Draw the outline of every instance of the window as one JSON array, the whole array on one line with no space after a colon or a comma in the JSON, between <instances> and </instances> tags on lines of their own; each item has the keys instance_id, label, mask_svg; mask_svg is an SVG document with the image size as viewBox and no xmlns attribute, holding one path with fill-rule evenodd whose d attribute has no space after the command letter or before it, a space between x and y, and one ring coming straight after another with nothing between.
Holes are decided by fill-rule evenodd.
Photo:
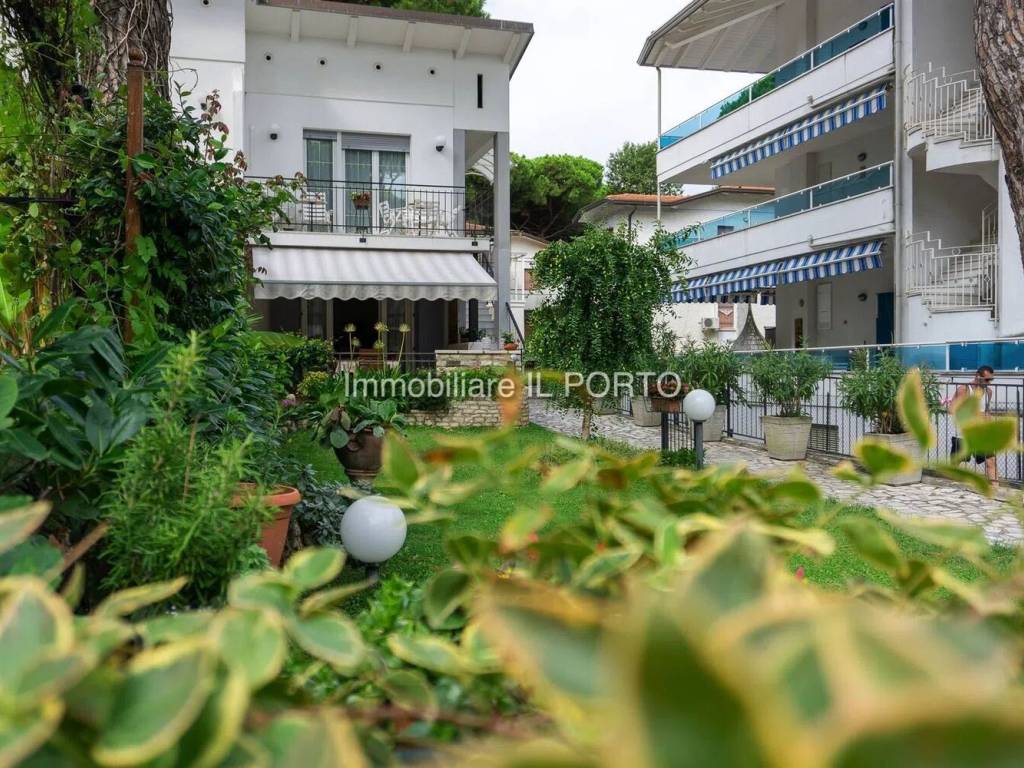
<instances>
[{"instance_id":1,"label":"window","mask_svg":"<svg viewBox=\"0 0 1024 768\"><path fill-rule=\"evenodd\" d=\"M832 283L822 283L817 286L817 330L830 330L832 327Z\"/></svg>"},{"instance_id":2,"label":"window","mask_svg":"<svg viewBox=\"0 0 1024 768\"><path fill-rule=\"evenodd\" d=\"M734 305L719 305L718 310L719 330L735 330L735 315L736 309Z\"/></svg>"},{"instance_id":3,"label":"window","mask_svg":"<svg viewBox=\"0 0 1024 768\"><path fill-rule=\"evenodd\" d=\"M524 289L528 291L532 291L534 286L533 281L532 269L524 269Z\"/></svg>"},{"instance_id":4,"label":"window","mask_svg":"<svg viewBox=\"0 0 1024 768\"><path fill-rule=\"evenodd\" d=\"M484 95L483 88L484 78L483 74L477 74L477 108L482 109L484 105Z\"/></svg>"},{"instance_id":5,"label":"window","mask_svg":"<svg viewBox=\"0 0 1024 768\"><path fill-rule=\"evenodd\" d=\"M306 174L308 186L310 213L315 209L329 212L334 210L334 155L335 139L307 133L305 138ZM330 214L317 217L310 215L310 220L319 219L317 228L324 226L329 228L330 222L323 219L329 219ZM321 198L323 205L321 209L320 202Z\"/></svg>"},{"instance_id":6,"label":"window","mask_svg":"<svg viewBox=\"0 0 1024 768\"><path fill-rule=\"evenodd\" d=\"M376 134L343 133L341 138L345 173L344 227L347 232L367 232L381 225L381 206L386 203L389 209L403 208L407 203L406 177L410 137Z\"/></svg>"}]
</instances>

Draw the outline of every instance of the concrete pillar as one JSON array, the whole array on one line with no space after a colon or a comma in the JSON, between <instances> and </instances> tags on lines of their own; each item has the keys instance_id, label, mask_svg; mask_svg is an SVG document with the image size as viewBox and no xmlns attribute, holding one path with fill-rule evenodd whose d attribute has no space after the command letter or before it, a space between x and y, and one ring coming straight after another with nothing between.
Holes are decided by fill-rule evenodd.
<instances>
[{"instance_id":1,"label":"concrete pillar","mask_svg":"<svg viewBox=\"0 0 1024 768\"><path fill-rule=\"evenodd\" d=\"M510 332L511 328L507 307L510 301L511 255L511 241L510 222L511 216L510 193L510 155L509 134L505 132L497 132L494 139L494 256L495 278L497 285L496 320L499 342L503 333Z\"/></svg>"}]
</instances>

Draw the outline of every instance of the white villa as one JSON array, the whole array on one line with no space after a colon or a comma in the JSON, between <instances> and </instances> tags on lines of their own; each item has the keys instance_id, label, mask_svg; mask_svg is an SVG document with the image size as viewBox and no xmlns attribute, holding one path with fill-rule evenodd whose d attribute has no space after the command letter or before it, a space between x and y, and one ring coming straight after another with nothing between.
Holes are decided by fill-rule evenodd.
<instances>
[{"instance_id":1,"label":"white villa","mask_svg":"<svg viewBox=\"0 0 1024 768\"><path fill-rule=\"evenodd\" d=\"M776 197L706 222L681 243L695 263L675 298L687 302L753 297L776 303L778 348L1007 339L1024 334L1024 282L1020 246L1003 177L1004 166L977 77L973 38L973 0L694 0L647 38L638 63L658 69L659 85L666 70L706 70L758 73L752 85L690 117L668 104L658 106L668 117L661 128L658 173L660 183L771 186Z\"/></svg>"},{"instance_id":2,"label":"white villa","mask_svg":"<svg viewBox=\"0 0 1024 768\"><path fill-rule=\"evenodd\" d=\"M532 271L536 255L550 245L549 241L521 231L513 231L511 236L512 248L510 286L512 316L515 320L513 332L516 335L521 334L524 339L529 336L530 324L530 313L540 305L543 299L541 292L534 289Z\"/></svg>"},{"instance_id":3,"label":"white villa","mask_svg":"<svg viewBox=\"0 0 1024 768\"><path fill-rule=\"evenodd\" d=\"M750 314L759 333L770 342L774 340L776 321L775 307L769 303L762 304L751 294L738 301L677 302L670 305L664 317L680 341L713 340L722 343L731 343L738 338ZM670 232L681 231L707 221L713 221L750 206L763 203L773 198L774 190L770 187L721 186L694 194L662 195L660 199L661 227ZM639 194L614 194L606 197L584 208L578 217L581 222L610 229L626 228L640 240L647 240L658 227L658 196Z\"/></svg>"},{"instance_id":4,"label":"white villa","mask_svg":"<svg viewBox=\"0 0 1024 768\"><path fill-rule=\"evenodd\" d=\"M171 55L174 79L190 91L195 102L217 89L234 146L245 151L251 179L303 175L307 182L270 236L273 248L254 247L253 262L262 283L254 294L264 330L292 330L332 340L338 352L348 352L346 326L352 324L365 347L377 337L372 327L381 320L391 328L390 349L397 350L399 324L412 328L405 355L424 360L483 331L495 341L511 327L511 247L509 187L509 83L534 34L529 23L398 10L322 0L173 0L174 23ZM488 179L467 189L467 177L473 174Z\"/></svg>"}]
</instances>

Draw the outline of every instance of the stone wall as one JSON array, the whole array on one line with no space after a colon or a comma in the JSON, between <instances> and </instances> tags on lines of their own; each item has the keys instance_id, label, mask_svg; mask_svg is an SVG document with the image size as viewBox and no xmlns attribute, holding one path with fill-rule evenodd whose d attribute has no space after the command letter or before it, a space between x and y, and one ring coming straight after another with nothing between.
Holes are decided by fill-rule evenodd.
<instances>
[{"instance_id":1,"label":"stone wall","mask_svg":"<svg viewBox=\"0 0 1024 768\"><path fill-rule=\"evenodd\" d=\"M501 350L437 350L435 353L437 369L441 371L463 368L507 367L518 363L520 355L518 351L512 352Z\"/></svg>"},{"instance_id":2,"label":"stone wall","mask_svg":"<svg viewBox=\"0 0 1024 768\"><path fill-rule=\"evenodd\" d=\"M501 426L501 418L498 401L487 398L470 398L452 402L448 411L411 411L407 416L407 423L412 426L421 426L447 429L465 427L475 427L496 428ZM529 422L529 401L524 401L519 420L519 426L526 426Z\"/></svg>"}]
</instances>

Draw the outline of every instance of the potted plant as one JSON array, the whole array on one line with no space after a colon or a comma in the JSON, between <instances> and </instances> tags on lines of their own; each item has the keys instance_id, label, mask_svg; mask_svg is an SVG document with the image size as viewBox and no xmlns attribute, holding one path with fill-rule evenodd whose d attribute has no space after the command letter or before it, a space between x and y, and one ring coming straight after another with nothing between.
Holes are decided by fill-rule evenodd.
<instances>
[{"instance_id":1,"label":"potted plant","mask_svg":"<svg viewBox=\"0 0 1024 768\"><path fill-rule=\"evenodd\" d=\"M340 392L331 392L322 396L321 405L324 411L317 432L321 440L333 448L336 456L350 478L354 480L372 480L380 471L384 437L388 429L401 430L405 424L405 416L399 412L397 403L393 400L374 400L363 398L350 397Z\"/></svg>"},{"instance_id":2,"label":"potted plant","mask_svg":"<svg viewBox=\"0 0 1024 768\"><path fill-rule=\"evenodd\" d=\"M281 565L290 525L291 516L294 508L302 499L300 492L294 487L280 485L269 489L262 497L263 505L273 510L274 517L262 527L260 545L265 550L272 565L276 567ZM259 485L251 482L239 482L232 505L239 508L259 490Z\"/></svg>"},{"instance_id":3,"label":"potted plant","mask_svg":"<svg viewBox=\"0 0 1024 768\"><path fill-rule=\"evenodd\" d=\"M811 428L811 418L803 413L803 402L813 395L817 386L831 371L831 365L828 360L814 356L805 351L791 353L768 352L754 356L748 367L755 390L764 398L766 404L771 403L777 405L777 414L762 416L767 452L771 458L792 461L806 458Z\"/></svg>"},{"instance_id":4,"label":"potted plant","mask_svg":"<svg viewBox=\"0 0 1024 768\"><path fill-rule=\"evenodd\" d=\"M744 367L739 355L729 346L709 341L700 344L690 341L677 359L680 374L689 389L704 389L713 396L717 405L713 417L704 426L704 442L720 442L727 425L727 408L731 394L740 395L739 382Z\"/></svg>"},{"instance_id":5,"label":"potted plant","mask_svg":"<svg viewBox=\"0 0 1024 768\"><path fill-rule=\"evenodd\" d=\"M352 192L350 197L355 209L369 209L371 202L371 193L368 191L360 191L358 192Z\"/></svg>"},{"instance_id":6,"label":"potted plant","mask_svg":"<svg viewBox=\"0 0 1024 768\"><path fill-rule=\"evenodd\" d=\"M677 382L673 380L667 380L661 385L654 381L649 384L646 398L650 404L650 410L656 413L682 413L682 400L690 389L685 383L677 387Z\"/></svg>"},{"instance_id":7,"label":"potted plant","mask_svg":"<svg viewBox=\"0 0 1024 768\"><path fill-rule=\"evenodd\" d=\"M519 349L519 345L514 335L510 332L504 332L502 335L503 344L505 351L515 351Z\"/></svg>"},{"instance_id":8,"label":"potted plant","mask_svg":"<svg viewBox=\"0 0 1024 768\"><path fill-rule=\"evenodd\" d=\"M839 385L842 407L870 423L872 431L865 436L889 445L917 459L921 459L918 441L905 430L898 413L897 398L900 384L909 371L896 356L887 352L871 362L866 354L860 353L851 359L851 370L841 378ZM927 406L931 413L941 412L941 402L938 382L930 371L921 369L921 378ZM920 483L923 472L918 462L913 471L895 475L886 480L886 484L896 486Z\"/></svg>"}]
</instances>

